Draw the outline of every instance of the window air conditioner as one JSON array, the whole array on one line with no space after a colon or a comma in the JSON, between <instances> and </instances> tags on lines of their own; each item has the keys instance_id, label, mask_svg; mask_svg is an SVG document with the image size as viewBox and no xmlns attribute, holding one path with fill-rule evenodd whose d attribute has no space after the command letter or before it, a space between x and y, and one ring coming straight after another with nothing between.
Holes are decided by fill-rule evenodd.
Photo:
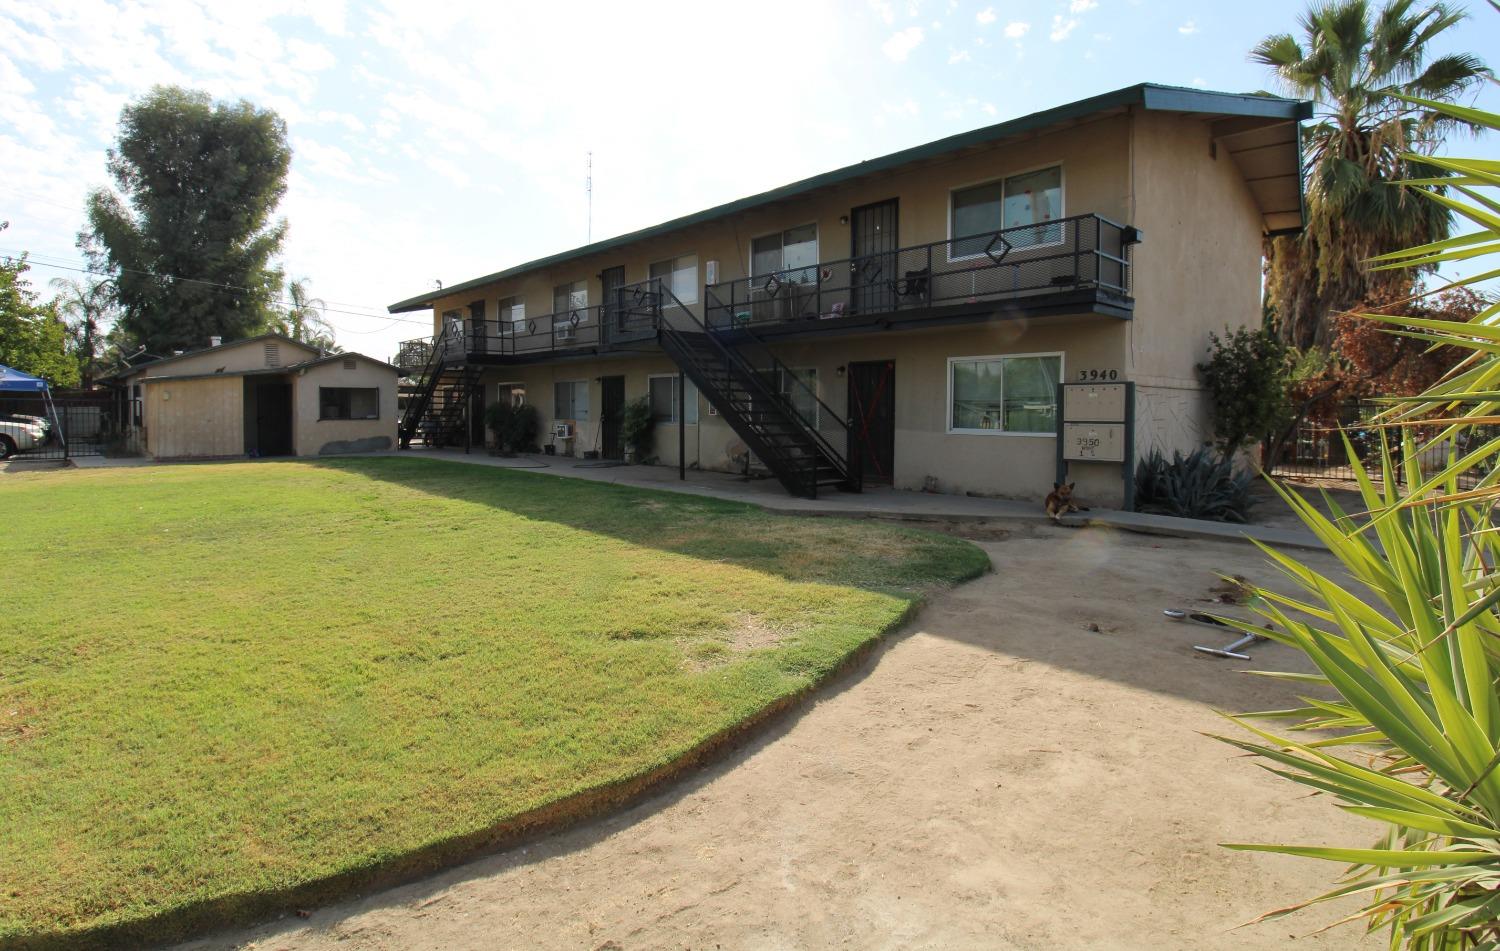
<instances>
[{"instance_id":1,"label":"window air conditioner","mask_svg":"<svg viewBox=\"0 0 1500 951\"><path fill-rule=\"evenodd\" d=\"M556 422L553 428L553 437L559 439L567 439L572 438L572 428L570 423L566 422Z\"/></svg>"},{"instance_id":2,"label":"window air conditioner","mask_svg":"<svg viewBox=\"0 0 1500 951\"><path fill-rule=\"evenodd\" d=\"M573 342L576 338L576 329L572 324L565 323L554 326L554 334L556 342Z\"/></svg>"}]
</instances>

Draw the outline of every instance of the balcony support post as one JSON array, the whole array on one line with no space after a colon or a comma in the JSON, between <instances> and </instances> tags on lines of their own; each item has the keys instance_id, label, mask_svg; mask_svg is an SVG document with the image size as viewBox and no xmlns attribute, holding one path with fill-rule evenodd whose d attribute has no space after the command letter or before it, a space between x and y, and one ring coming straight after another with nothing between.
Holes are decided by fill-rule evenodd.
<instances>
[{"instance_id":1,"label":"balcony support post","mask_svg":"<svg viewBox=\"0 0 1500 951\"><path fill-rule=\"evenodd\" d=\"M685 428L686 404L685 373L679 367L678 380L678 392L679 396L678 423L679 481L685 481L686 466L685 461Z\"/></svg>"}]
</instances>

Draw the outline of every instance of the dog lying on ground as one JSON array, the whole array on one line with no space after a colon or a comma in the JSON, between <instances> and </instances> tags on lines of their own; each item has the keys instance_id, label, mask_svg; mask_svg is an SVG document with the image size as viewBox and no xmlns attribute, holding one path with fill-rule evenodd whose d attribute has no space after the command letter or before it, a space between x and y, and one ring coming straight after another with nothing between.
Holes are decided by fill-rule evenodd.
<instances>
[{"instance_id":1,"label":"dog lying on ground","mask_svg":"<svg viewBox=\"0 0 1500 951\"><path fill-rule=\"evenodd\" d=\"M1056 521L1063 515L1071 512L1088 511L1088 507L1078 505L1073 498L1074 483L1060 484L1055 482L1053 489L1046 497L1044 504L1046 515Z\"/></svg>"}]
</instances>

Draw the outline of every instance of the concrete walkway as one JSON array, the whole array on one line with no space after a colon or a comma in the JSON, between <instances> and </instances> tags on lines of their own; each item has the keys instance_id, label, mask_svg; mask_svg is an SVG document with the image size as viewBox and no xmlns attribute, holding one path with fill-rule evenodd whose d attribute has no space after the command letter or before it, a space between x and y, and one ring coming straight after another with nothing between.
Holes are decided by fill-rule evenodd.
<instances>
[{"instance_id":1,"label":"concrete walkway","mask_svg":"<svg viewBox=\"0 0 1500 951\"><path fill-rule=\"evenodd\" d=\"M1047 517L1037 502L872 488L860 493L833 492L815 499L790 496L774 478L747 478L718 472L689 470L682 481L671 467L629 465L536 455L503 458L477 452L467 454L460 450L410 450L409 455L503 468L530 469L552 475L691 494L752 503L772 510L807 515L896 518L929 521L1002 519L1043 522ZM1322 549L1326 546L1307 530L1251 525L1241 525L1142 513L1099 509L1067 516L1064 525L1105 527L1163 536L1217 540L1257 540L1274 546Z\"/></svg>"},{"instance_id":2,"label":"concrete walkway","mask_svg":"<svg viewBox=\"0 0 1500 951\"><path fill-rule=\"evenodd\" d=\"M417 449L403 452L390 451L360 455L421 457L499 468L532 470L556 476L685 493L755 504L774 511L816 516L893 518L918 521L1047 520L1039 502L871 488L861 493L832 492L813 500L790 496L774 478L751 478L711 471L689 470L684 481L672 467L632 465L530 454L504 458L477 451ZM1311 533L1303 529L1225 523L1105 509L1096 509L1064 517L1064 525L1102 527L1163 536L1215 540L1255 540L1275 546L1322 550L1326 547ZM80 468L152 465L153 461L137 458L82 457L73 461Z\"/></svg>"}]
</instances>

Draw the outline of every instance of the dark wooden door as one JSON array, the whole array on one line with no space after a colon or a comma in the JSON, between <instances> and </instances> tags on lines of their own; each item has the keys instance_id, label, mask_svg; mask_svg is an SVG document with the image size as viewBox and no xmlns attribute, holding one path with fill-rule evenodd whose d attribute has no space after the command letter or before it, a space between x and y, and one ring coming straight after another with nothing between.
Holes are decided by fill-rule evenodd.
<instances>
[{"instance_id":1,"label":"dark wooden door","mask_svg":"<svg viewBox=\"0 0 1500 951\"><path fill-rule=\"evenodd\" d=\"M609 376L602 378L600 419L601 425L601 458L618 460L624 458L624 448L621 435L625 397L624 376Z\"/></svg>"},{"instance_id":2,"label":"dark wooden door","mask_svg":"<svg viewBox=\"0 0 1500 951\"><path fill-rule=\"evenodd\" d=\"M853 438L859 442L863 478L866 483L887 484L892 483L894 467L895 369L894 360L854 363L848 365L848 396Z\"/></svg>"},{"instance_id":3,"label":"dark wooden door","mask_svg":"<svg viewBox=\"0 0 1500 951\"><path fill-rule=\"evenodd\" d=\"M603 326L609 330L624 330L624 313L620 306L618 290L625 282L625 269L622 265L605 269L601 273Z\"/></svg>"},{"instance_id":4,"label":"dark wooden door","mask_svg":"<svg viewBox=\"0 0 1500 951\"><path fill-rule=\"evenodd\" d=\"M898 283L903 277L898 271L898 199L891 199L851 209L851 310L857 313L876 313L896 309Z\"/></svg>"},{"instance_id":5,"label":"dark wooden door","mask_svg":"<svg viewBox=\"0 0 1500 951\"><path fill-rule=\"evenodd\" d=\"M479 353L487 353L487 345L488 331L485 320L485 301L474 301L468 305L469 314L470 352Z\"/></svg>"},{"instance_id":6,"label":"dark wooden door","mask_svg":"<svg viewBox=\"0 0 1500 951\"><path fill-rule=\"evenodd\" d=\"M256 431L257 453L261 456L284 456L293 454L292 425L292 387L290 383L261 383L256 388Z\"/></svg>"}]
</instances>

